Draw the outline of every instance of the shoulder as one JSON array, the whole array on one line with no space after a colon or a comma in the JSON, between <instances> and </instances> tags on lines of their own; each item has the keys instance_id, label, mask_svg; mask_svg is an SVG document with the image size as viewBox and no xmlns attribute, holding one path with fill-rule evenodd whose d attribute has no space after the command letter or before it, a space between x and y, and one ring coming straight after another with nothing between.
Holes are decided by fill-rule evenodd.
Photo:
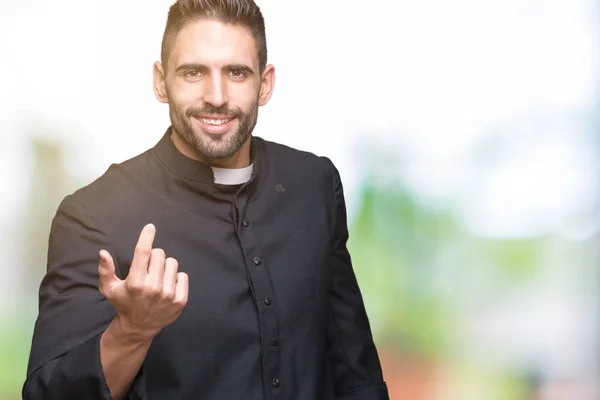
<instances>
[{"instance_id":1,"label":"shoulder","mask_svg":"<svg viewBox=\"0 0 600 400\"><path fill-rule=\"evenodd\" d=\"M286 172L314 178L316 176L332 179L333 175L337 174L337 170L331 160L326 156L322 155L318 155L312 152L301 150L276 142L265 140L259 137L254 137L254 143L264 155L263 160L271 164L276 164L278 169Z\"/></svg>"},{"instance_id":2,"label":"shoulder","mask_svg":"<svg viewBox=\"0 0 600 400\"><path fill-rule=\"evenodd\" d=\"M113 163L99 176L91 182L66 196L58 207L57 214L75 215L79 217L85 216L91 220L101 221L109 218L133 200L133 196L136 191L132 188L139 186L139 182L144 180L144 176L153 157L152 148L134 157L119 163Z\"/></svg>"},{"instance_id":3,"label":"shoulder","mask_svg":"<svg viewBox=\"0 0 600 400\"><path fill-rule=\"evenodd\" d=\"M293 185L297 192L305 195L298 197L302 201L317 201L332 210L336 210L339 205L344 203L342 184L339 172L331 159L326 156L293 148L289 146L259 138L254 138L256 145L263 154L260 158L265 164L264 168L274 171L281 180ZM259 170L264 167L259 166Z\"/></svg>"}]
</instances>

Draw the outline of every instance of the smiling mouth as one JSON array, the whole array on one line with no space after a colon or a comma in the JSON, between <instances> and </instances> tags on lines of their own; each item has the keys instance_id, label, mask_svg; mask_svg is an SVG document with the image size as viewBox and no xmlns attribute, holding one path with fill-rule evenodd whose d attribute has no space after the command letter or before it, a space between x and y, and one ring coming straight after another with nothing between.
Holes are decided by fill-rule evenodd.
<instances>
[{"instance_id":1,"label":"smiling mouth","mask_svg":"<svg viewBox=\"0 0 600 400\"><path fill-rule=\"evenodd\" d=\"M206 116L195 116L194 118L198 123L200 128L205 132L209 134L223 134L229 131L232 125L232 122L237 118L233 116L216 116L219 118L210 118Z\"/></svg>"},{"instance_id":2,"label":"smiling mouth","mask_svg":"<svg viewBox=\"0 0 600 400\"><path fill-rule=\"evenodd\" d=\"M227 118L215 119L205 118L201 118L197 117L198 120L205 124L209 125L218 126L223 125L229 122L233 119L233 117Z\"/></svg>"}]
</instances>

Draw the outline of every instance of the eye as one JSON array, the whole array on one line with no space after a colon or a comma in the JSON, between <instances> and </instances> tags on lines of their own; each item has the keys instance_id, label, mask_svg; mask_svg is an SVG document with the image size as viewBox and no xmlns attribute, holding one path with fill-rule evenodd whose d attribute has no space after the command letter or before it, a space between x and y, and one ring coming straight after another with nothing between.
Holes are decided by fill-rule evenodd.
<instances>
[{"instance_id":1,"label":"eye","mask_svg":"<svg viewBox=\"0 0 600 400\"><path fill-rule=\"evenodd\" d=\"M243 71L239 70L232 70L228 72L228 76L236 80L243 80L246 76L246 75Z\"/></svg>"},{"instance_id":2,"label":"eye","mask_svg":"<svg viewBox=\"0 0 600 400\"><path fill-rule=\"evenodd\" d=\"M189 79L196 79L201 77L202 75L202 73L200 71L196 70L190 70L185 73L185 77Z\"/></svg>"}]
</instances>

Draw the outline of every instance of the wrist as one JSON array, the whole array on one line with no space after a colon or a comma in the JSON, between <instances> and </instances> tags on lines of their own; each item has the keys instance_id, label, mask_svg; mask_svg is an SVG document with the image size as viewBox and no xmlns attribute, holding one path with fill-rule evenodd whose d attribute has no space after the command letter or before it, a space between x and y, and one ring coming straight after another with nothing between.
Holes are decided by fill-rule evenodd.
<instances>
[{"instance_id":1,"label":"wrist","mask_svg":"<svg viewBox=\"0 0 600 400\"><path fill-rule=\"evenodd\" d=\"M124 321L117 315L112 321L106 331L106 332L112 339L121 343L136 346L149 346L157 333L144 331L131 326Z\"/></svg>"}]
</instances>

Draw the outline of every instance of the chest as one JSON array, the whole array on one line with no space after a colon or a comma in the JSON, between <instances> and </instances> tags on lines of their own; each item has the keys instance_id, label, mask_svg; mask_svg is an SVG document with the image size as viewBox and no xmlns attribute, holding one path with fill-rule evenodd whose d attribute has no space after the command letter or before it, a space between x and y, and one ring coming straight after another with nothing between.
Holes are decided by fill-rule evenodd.
<instances>
[{"instance_id":1,"label":"chest","mask_svg":"<svg viewBox=\"0 0 600 400\"><path fill-rule=\"evenodd\" d=\"M214 340L224 336L254 334L259 327L257 320L260 315L276 314L277 324L300 323L303 319L316 317L323 312L329 279L328 266L330 254L329 224L326 203L275 191L275 195L242 199L234 204L229 202L207 205L206 212L191 212L169 199L162 199L154 208L133 214L124 226L137 227L153 221L157 228L154 247L164 249L167 256L179 260L179 270L189 275L189 300L178 324L184 324L187 331L200 326L205 333L208 327ZM119 247L120 265L126 274L131 262L136 234L132 232L127 236L135 239Z\"/></svg>"}]
</instances>

